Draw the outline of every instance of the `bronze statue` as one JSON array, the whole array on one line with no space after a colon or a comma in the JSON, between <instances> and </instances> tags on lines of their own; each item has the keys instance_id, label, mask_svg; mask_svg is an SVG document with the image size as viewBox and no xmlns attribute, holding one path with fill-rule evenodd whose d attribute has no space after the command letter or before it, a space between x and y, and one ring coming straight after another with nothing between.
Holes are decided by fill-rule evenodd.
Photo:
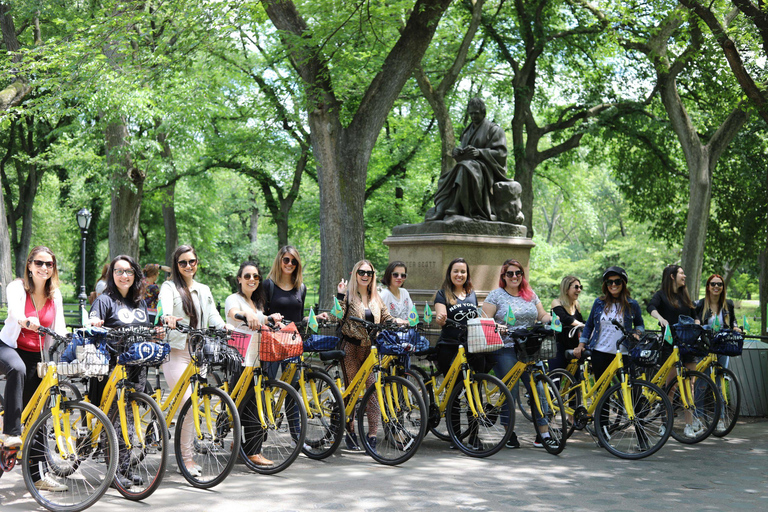
<instances>
[{"instance_id":1,"label":"bronze statue","mask_svg":"<svg viewBox=\"0 0 768 512\"><path fill-rule=\"evenodd\" d=\"M507 156L506 137L503 129L498 125L486 119L486 106L480 98L471 98L468 103L467 112L472 122L463 131L460 138L460 146L454 149L452 155L457 163L451 171L440 177L435 198L435 206L428 211L424 221L435 221L454 216L487 221L499 221L519 224L524 221L520 209L520 185L506 176L506 160Z\"/></svg>"}]
</instances>

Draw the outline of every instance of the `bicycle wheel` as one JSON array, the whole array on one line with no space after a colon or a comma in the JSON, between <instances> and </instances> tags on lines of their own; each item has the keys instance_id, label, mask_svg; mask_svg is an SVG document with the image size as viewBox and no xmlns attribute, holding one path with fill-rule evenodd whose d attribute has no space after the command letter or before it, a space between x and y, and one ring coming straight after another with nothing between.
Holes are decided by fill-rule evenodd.
<instances>
[{"instance_id":1,"label":"bicycle wheel","mask_svg":"<svg viewBox=\"0 0 768 512\"><path fill-rule=\"evenodd\" d=\"M533 417L530 410L529 405L528 406L530 397L525 386L521 386L519 382L513 389L516 389L516 393L513 393L513 399L514 399L518 409L519 409L523 416L527 421L533 421Z\"/></svg>"},{"instance_id":2,"label":"bicycle wheel","mask_svg":"<svg viewBox=\"0 0 768 512\"><path fill-rule=\"evenodd\" d=\"M252 389L245 397L240 408L243 424L243 444L240 450L240 456L249 469L262 474L274 474L284 470L292 464L304 447L304 443L307 432L307 415L298 392L291 386L280 380L263 380L263 387L261 391L263 424L260 417L255 395Z\"/></svg>"},{"instance_id":3,"label":"bicycle wheel","mask_svg":"<svg viewBox=\"0 0 768 512\"><path fill-rule=\"evenodd\" d=\"M305 374L305 390L307 398L306 407L307 423L306 434L302 450L304 454L313 459L319 460L327 457L334 453L340 444L344 433L345 415L343 399L341 393L331 378L326 374L312 371ZM300 386L297 381L296 386Z\"/></svg>"},{"instance_id":4,"label":"bicycle wheel","mask_svg":"<svg viewBox=\"0 0 768 512\"><path fill-rule=\"evenodd\" d=\"M721 398L723 401L720 418L714 431L713 435L717 437L723 437L730 433L735 426L739 416L741 393L738 381L734 373L730 369L719 367L715 371L715 376L714 381L720 392Z\"/></svg>"},{"instance_id":5,"label":"bicycle wheel","mask_svg":"<svg viewBox=\"0 0 768 512\"><path fill-rule=\"evenodd\" d=\"M640 459L648 456L659 450L669 438L672 428L672 405L667 395L658 386L646 381L636 380L631 383L630 396L634 417L630 419L628 406L625 402L620 384L613 385L603 395L597 405L595 416L595 430L599 441L611 454L624 459Z\"/></svg>"},{"instance_id":6,"label":"bicycle wheel","mask_svg":"<svg viewBox=\"0 0 768 512\"><path fill-rule=\"evenodd\" d=\"M117 464L118 447L114 428L104 413L95 406L84 402L61 401L59 418L54 418L51 409L44 410L29 430L23 450L22 464L23 476L27 488L35 500L48 510L59 512L78 512L91 506L104 494L113 480ZM58 476L57 481L68 488L66 492L53 492L38 490L34 483L42 478L52 478ZM58 420L63 438L57 439L66 445L68 453L61 453L55 433L55 424Z\"/></svg>"},{"instance_id":7,"label":"bicycle wheel","mask_svg":"<svg viewBox=\"0 0 768 512\"><path fill-rule=\"evenodd\" d=\"M425 383L429 380L429 375L424 369L412 363L408 370L408 374L415 374L415 378L405 377L418 386L424 400L424 401L428 411L431 406L431 400L429 391L428 391ZM420 386L416 381L417 379L420 383Z\"/></svg>"},{"instance_id":8,"label":"bicycle wheel","mask_svg":"<svg viewBox=\"0 0 768 512\"><path fill-rule=\"evenodd\" d=\"M446 424L452 441L456 447L469 456L478 457L485 457L495 454L504 446L514 430L514 404L511 392L501 380L488 374L474 374L471 378L471 390L473 402L477 411L477 417L474 416L469 405L467 393L463 381L457 382L448 401L446 409Z\"/></svg>"},{"instance_id":9,"label":"bicycle wheel","mask_svg":"<svg viewBox=\"0 0 768 512\"><path fill-rule=\"evenodd\" d=\"M126 413L127 435L132 448L127 448L121 426L117 406L112 408L110 418L116 429L119 449L118 467L114 483L117 490L127 499L137 501L149 497L159 486L164 476L168 454L168 434L163 413L155 401L143 392L132 392L126 398Z\"/></svg>"},{"instance_id":10,"label":"bicycle wheel","mask_svg":"<svg viewBox=\"0 0 768 512\"><path fill-rule=\"evenodd\" d=\"M424 383L430 400L429 413L429 431L439 439L445 441L451 441L445 421L445 413L440 411L440 405L446 401L448 389L443 390L438 396L437 392L443 381L443 375L436 375L433 380L429 380Z\"/></svg>"},{"instance_id":11,"label":"bicycle wheel","mask_svg":"<svg viewBox=\"0 0 768 512\"><path fill-rule=\"evenodd\" d=\"M69 381L63 380L59 380L59 389L62 396L62 400L82 400L82 393L78 387L73 383Z\"/></svg>"},{"instance_id":12,"label":"bicycle wheel","mask_svg":"<svg viewBox=\"0 0 768 512\"><path fill-rule=\"evenodd\" d=\"M565 434L566 440L570 437L575 429L583 429L585 425L580 425L578 419L576 419L576 412L579 406L582 402L582 388L576 384L575 378L570 373L563 369L551 370L548 375L562 398L565 413L564 418L566 427Z\"/></svg>"},{"instance_id":13,"label":"bicycle wheel","mask_svg":"<svg viewBox=\"0 0 768 512\"><path fill-rule=\"evenodd\" d=\"M375 385L368 387L357 409L357 426L360 443L371 457L378 462L387 465L401 464L411 458L417 451L426 432L427 418L427 410L419 391L412 383L401 377L385 375L382 379L381 387L384 403L379 403Z\"/></svg>"},{"instance_id":14,"label":"bicycle wheel","mask_svg":"<svg viewBox=\"0 0 768 512\"><path fill-rule=\"evenodd\" d=\"M688 394L693 400L686 409L681 396L677 378L672 380L665 388L672 403L674 423L671 434L675 440L685 444L695 444L707 438L716 428L722 406L722 401L718 389L709 377L700 372L686 369L683 376L683 384L690 390Z\"/></svg>"},{"instance_id":15,"label":"bicycle wheel","mask_svg":"<svg viewBox=\"0 0 768 512\"><path fill-rule=\"evenodd\" d=\"M237 458L242 437L240 417L232 400L223 390L210 387L203 387L198 391L199 401L194 406L199 408L199 437L194 422L192 396L184 403L178 417L175 434L174 445L176 459L181 474L194 487L206 489L221 483L231 471Z\"/></svg>"},{"instance_id":16,"label":"bicycle wheel","mask_svg":"<svg viewBox=\"0 0 768 512\"><path fill-rule=\"evenodd\" d=\"M533 422L536 435L540 437L544 434L543 429L549 436L550 442L542 437L542 445L548 453L556 455L562 452L566 444L567 434L566 416L561 396L552 380L545 373L535 373L534 378L539 403L536 416L539 416L539 410L542 414L540 422Z\"/></svg>"}]
</instances>

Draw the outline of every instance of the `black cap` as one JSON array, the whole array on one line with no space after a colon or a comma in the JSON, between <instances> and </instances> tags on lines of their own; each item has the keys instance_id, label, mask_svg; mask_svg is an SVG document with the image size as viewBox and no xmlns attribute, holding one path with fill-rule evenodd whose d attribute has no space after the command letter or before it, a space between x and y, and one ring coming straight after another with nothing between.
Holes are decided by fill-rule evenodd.
<instances>
[{"instance_id":1,"label":"black cap","mask_svg":"<svg viewBox=\"0 0 768 512\"><path fill-rule=\"evenodd\" d=\"M603 281L605 281L610 274L615 274L619 276L624 282L624 283L628 283L628 276L626 272L623 268L616 266L611 266L606 269L603 275Z\"/></svg>"}]
</instances>

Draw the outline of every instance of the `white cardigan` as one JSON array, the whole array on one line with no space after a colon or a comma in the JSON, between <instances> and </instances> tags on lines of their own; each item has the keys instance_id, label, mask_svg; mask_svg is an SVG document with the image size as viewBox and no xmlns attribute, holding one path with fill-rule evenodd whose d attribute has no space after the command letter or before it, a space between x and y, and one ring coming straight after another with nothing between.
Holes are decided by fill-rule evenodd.
<instances>
[{"instance_id":1,"label":"white cardigan","mask_svg":"<svg viewBox=\"0 0 768 512\"><path fill-rule=\"evenodd\" d=\"M16 279L7 286L6 290L8 302L8 314L4 326L0 332L0 339L7 345L13 348L17 348L17 341L21 331L19 320L26 318L25 310L26 298L26 293L23 283L21 279ZM50 329L62 336L66 335L66 324L64 316L62 295L58 288L53 291L53 297L55 312L54 322ZM52 343L50 336L46 335L44 343L44 348L50 347Z\"/></svg>"},{"instance_id":2,"label":"white cardigan","mask_svg":"<svg viewBox=\"0 0 768 512\"><path fill-rule=\"evenodd\" d=\"M202 328L211 327L223 328L226 326L217 309L210 290L206 285L194 281L189 288L190 292L196 291L199 297L201 312L200 324ZM158 305L162 304L162 314L183 318L182 322L189 325L190 319L183 309L182 298L172 280L166 280L160 288ZM172 349L185 349L187 335L178 331L172 330L167 333L166 338Z\"/></svg>"}]
</instances>

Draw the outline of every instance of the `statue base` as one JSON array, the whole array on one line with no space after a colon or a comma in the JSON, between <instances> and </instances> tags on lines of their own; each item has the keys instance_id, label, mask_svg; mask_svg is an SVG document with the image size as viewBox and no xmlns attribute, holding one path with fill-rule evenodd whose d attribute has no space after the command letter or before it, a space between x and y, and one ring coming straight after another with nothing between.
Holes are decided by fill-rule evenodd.
<instances>
[{"instance_id":1,"label":"statue base","mask_svg":"<svg viewBox=\"0 0 768 512\"><path fill-rule=\"evenodd\" d=\"M528 271L531 248L535 245L531 239L525 237L526 227L506 223L477 221L465 218L441 220L419 224L401 225L393 228L393 234L383 241L389 248L389 261L401 260L408 266L408 276L405 286L421 313L426 301L432 306L435 292L441 287L448 264L457 257L462 257L468 262L472 280L480 305L490 291L498 287L499 273L502 263L509 258L517 259ZM466 228L460 233L459 228Z\"/></svg>"}]
</instances>

